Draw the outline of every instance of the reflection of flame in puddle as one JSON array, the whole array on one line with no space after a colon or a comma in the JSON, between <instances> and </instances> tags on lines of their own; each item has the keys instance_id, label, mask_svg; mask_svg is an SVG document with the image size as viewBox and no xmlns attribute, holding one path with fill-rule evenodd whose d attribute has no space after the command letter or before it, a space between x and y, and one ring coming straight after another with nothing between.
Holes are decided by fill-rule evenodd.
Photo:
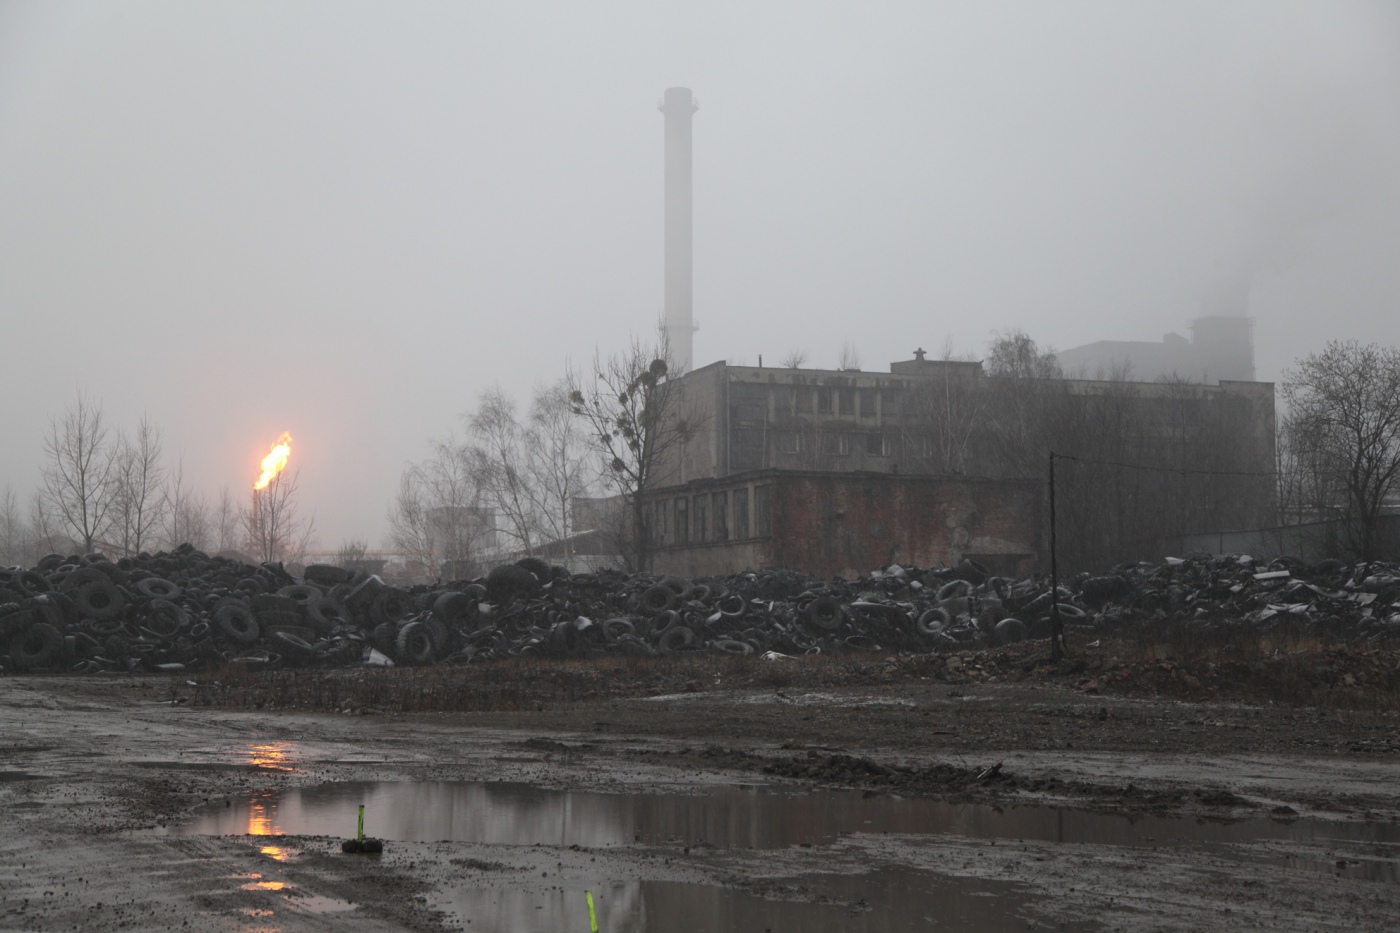
<instances>
[{"instance_id":1,"label":"reflection of flame in puddle","mask_svg":"<svg viewBox=\"0 0 1400 933\"><path fill-rule=\"evenodd\" d=\"M245 883L241 886L242 890L252 891L256 890L271 891L281 891L287 889L287 883L280 881L264 880Z\"/></svg>"},{"instance_id":2,"label":"reflection of flame in puddle","mask_svg":"<svg viewBox=\"0 0 1400 933\"><path fill-rule=\"evenodd\" d=\"M260 853L273 859L280 862L284 862L289 860L289 851L279 846L265 846L260 849Z\"/></svg>"},{"instance_id":3,"label":"reflection of flame in puddle","mask_svg":"<svg viewBox=\"0 0 1400 933\"><path fill-rule=\"evenodd\" d=\"M259 908L243 908L241 911L244 915L256 918L269 917L273 916L275 912L271 909Z\"/></svg>"},{"instance_id":4,"label":"reflection of flame in puddle","mask_svg":"<svg viewBox=\"0 0 1400 933\"><path fill-rule=\"evenodd\" d=\"M250 765L266 770L289 771L295 771L292 755L295 750L295 744L286 742L276 742L274 743L250 745L248 751Z\"/></svg>"}]
</instances>

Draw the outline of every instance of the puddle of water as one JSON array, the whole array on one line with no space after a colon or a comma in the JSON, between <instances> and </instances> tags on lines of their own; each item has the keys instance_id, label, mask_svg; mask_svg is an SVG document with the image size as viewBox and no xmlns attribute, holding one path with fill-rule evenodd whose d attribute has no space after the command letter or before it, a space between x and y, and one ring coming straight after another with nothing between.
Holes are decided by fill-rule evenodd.
<instances>
[{"instance_id":1,"label":"puddle of water","mask_svg":"<svg viewBox=\"0 0 1400 933\"><path fill-rule=\"evenodd\" d=\"M39 775L29 773L20 771L0 771L0 782L23 781L38 779Z\"/></svg>"},{"instance_id":2,"label":"puddle of water","mask_svg":"<svg viewBox=\"0 0 1400 933\"><path fill-rule=\"evenodd\" d=\"M323 915L355 910L357 905L340 899L318 895L299 895L288 899L288 903L301 911L317 915Z\"/></svg>"},{"instance_id":3,"label":"puddle of water","mask_svg":"<svg viewBox=\"0 0 1400 933\"><path fill-rule=\"evenodd\" d=\"M700 884L656 881L577 883L537 888L476 888L452 890L436 899L434 906L472 923L466 929L540 933L589 929L585 889L593 892L599 929L612 933L670 933L681 928L689 933L728 933L732 931L801 930L805 933L865 933L869 931L1026 931L1028 921L1020 912L1025 903L1009 884L952 879L906 871L883 871L860 875L817 875L775 885L771 897Z\"/></svg>"},{"instance_id":4,"label":"puddle of water","mask_svg":"<svg viewBox=\"0 0 1400 933\"><path fill-rule=\"evenodd\" d=\"M952 834L977 838L1144 847L1280 841L1374 843L1390 857L1400 854L1400 824L1254 819L1224 822L1165 816L1122 816L1051 806L994 807L846 791L797 792L776 788L722 786L697 794L611 794L577 791L551 791L520 783L392 782L331 784L235 798L231 806L198 814L191 824L156 831L161 834L321 835L347 837L355 834L358 804L365 804L365 835L393 840L602 847L637 843L760 849L828 845L851 833Z\"/></svg>"}]
</instances>

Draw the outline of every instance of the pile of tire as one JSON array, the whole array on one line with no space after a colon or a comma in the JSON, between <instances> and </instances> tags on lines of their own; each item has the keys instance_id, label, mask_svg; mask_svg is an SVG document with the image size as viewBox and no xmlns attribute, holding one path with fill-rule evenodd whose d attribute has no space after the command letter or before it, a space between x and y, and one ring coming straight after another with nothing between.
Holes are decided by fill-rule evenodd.
<instances>
[{"instance_id":1,"label":"pile of tire","mask_svg":"<svg viewBox=\"0 0 1400 933\"><path fill-rule=\"evenodd\" d=\"M250 669L476 663L515 657L665 656L699 652L770 656L852 652L923 653L1007 643L1049 635L1052 608L1069 632L1094 633L1129 624L1175 620L1206 629L1231 626L1311 625L1376 638L1400 635L1400 570L1389 564L1308 563L1286 558L1260 563L1246 556L1190 556L1157 564L1125 563L1106 574L1070 576L1054 594L1044 575L1021 579L996 576L971 559L951 568L883 568L857 581L823 580L791 571L770 570L694 580L610 571L574 574L533 557L496 567L482 578L430 586L396 587L373 575L315 563L296 577L279 564L254 565L186 547L111 561L100 554L46 556L33 568L0 569L0 672L71 671L77 673L215 670L233 663Z\"/></svg>"}]
</instances>

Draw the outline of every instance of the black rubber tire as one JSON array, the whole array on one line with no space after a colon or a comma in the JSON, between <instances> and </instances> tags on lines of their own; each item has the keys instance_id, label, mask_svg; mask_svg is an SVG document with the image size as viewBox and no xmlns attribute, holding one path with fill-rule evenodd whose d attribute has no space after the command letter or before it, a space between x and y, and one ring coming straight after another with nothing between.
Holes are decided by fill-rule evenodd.
<instances>
[{"instance_id":1,"label":"black rubber tire","mask_svg":"<svg viewBox=\"0 0 1400 933\"><path fill-rule=\"evenodd\" d=\"M396 623L405 618L413 612L413 603L412 596L407 592L397 587L386 586L376 595L371 613L373 619L377 622L387 622Z\"/></svg>"},{"instance_id":2,"label":"black rubber tire","mask_svg":"<svg viewBox=\"0 0 1400 933\"><path fill-rule=\"evenodd\" d=\"M249 606L239 600L233 599L221 600L213 612L213 623L223 635L240 644L250 644L257 641L260 633L259 623Z\"/></svg>"},{"instance_id":3,"label":"black rubber tire","mask_svg":"<svg viewBox=\"0 0 1400 933\"><path fill-rule=\"evenodd\" d=\"M287 631L277 631L270 639L276 648L286 657L307 660L317 657L318 653L314 645L297 635Z\"/></svg>"},{"instance_id":4,"label":"black rubber tire","mask_svg":"<svg viewBox=\"0 0 1400 933\"><path fill-rule=\"evenodd\" d=\"M174 638L188 622L188 617L176 604L164 599L154 599L146 608L142 616L142 626L160 638Z\"/></svg>"},{"instance_id":5,"label":"black rubber tire","mask_svg":"<svg viewBox=\"0 0 1400 933\"><path fill-rule=\"evenodd\" d=\"M1028 627L1020 620L1013 617L1008 617L997 623L993 631L994 636L998 644L1004 645L1025 640L1028 635Z\"/></svg>"},{"instance_id":6,"label":"black rubber tire","mask_svg":"<svg viewBox=\"0 0 1400 933\"><path fill-rule=\"evenodd\" d=\"M80 616L87 620L98 621L116 618L122 615L126 605L126 597L112 581L103 577L90 579L69 593Z\"/></svg>"},{"instance_id":7,"label":"black rubber tire","mask_svg":"<svg viewBox=\"0 0 1400 933\"><path fill-rule=\"evenodd\" d=\"M643 591L639 597L638 607L639 611L650 614L658 614L676 609L680 602L680 597L673 589L663 584L656 584Z\"/></svg>"},{"instance_id":8,"label":"black rubber tire","mask_svg":"<svg viewBox=\"0 0 1400 933\"><path fill-rule=\"evenodd\" d=\"M323 594L321 590L314 586L303 584L294 584L278 588L276 595L293 600L298 604L303 607L315 600L322 598Z\"/></svg>"},{"instance_id":9,"label":"black rubber tire","mask_svg":"<svg viewBox=\"0 0 1400 933\"><path fill-rule=\"evenodd\" d=\"M493 568L486 577L486 587L489 600L493 603L505 603L515 598L533 596L538 590L540 585L538 580L532 572L514 564L508 564Z\"/></svg>"},{"instance_id":10,"label":"black rubber tire","mask_svg":"<svg viewBox=\"0 0 1400 933\"><path fill-rule=\"evenodd\" d=\"M449 627L464 628L472 624L476 617L478 600L465 593L459 592L447 592L438 596L434 601L432 607L433 615Z\"/></svg>"},{"instance_id":11,"label":"black rubber tire","mask_svg":"<svg viewBox=\"0 0 1400 933\"><path fill-rule=\"evenodd\" d=\"M808 619L815 627L827 631L832 631L839 627L845 617L845 612L839 600L830 596L821 596L812 600L806 608L805 613Z\"/></svg>"},{"instance_id":12,"label":"black rubber tire","mask_svg":"<svg viewBox=\"0 0 1400 933\"><path fill-rule=\"evenodd\" d=\"M311 625L319 630L327 633L338 627L343 627L349 624L349 613L343 605L329 596L317 596L306 603L304 607L305 616Z\"/></svg>"},{"instance_id":13,"label":"black rubber tire","mask_svg":"<svg viewBox=\"0 0 1400 933\"><path fill-rule=\"evenodd\" d=\"M371 642L374 647L382 653L393 658L397 653L397 627L392 623L380 623L372 631Z\"/></svg>"},{"instance_id":14,"label":"black rubber tire","mask_svg":"<svg viewBox=\"0 0 1400 933\"><path fill-rule=\"evenodd\" d=\"M722 653L741 655L747 655L754 653L754 646L744 641L733 639L717 639L711 643L711 647Z\"/></svg>"},{"instance_id":15,"label":"black rubber tire","mask_svg":"<svg viewBox=\"0 0 1400 933\"><path fill-rule=\"evenodd\" d=\"M182 592L181 586L159 577L147 577L136 582L132 587L147 598L173 601L178 599Z\"/></svg>"},{"instance_id":16,"label":"black rubber tire","mask_svg":"<svg viewBox=\"0 0 1400 933\"><path fill-rule=\"evenodd\" d=\"M420 622L411 622L399 629L396 639L396 654L398 660L411 665L426 665L432 663L434 656L433 644L431 634L427 626Z\"/></svg>"},{"instance_id":17,"label":"black rubber tire","mask_svg":"<svg viewBox=\"0 0 1400 933\"><path fill-rule=\"evenodd\" d=\"M26 671L56 666L63 661L65 653L65 644L63 635L54 627L45 623L35 623L12 638L9 647L9 654L16 667Z\"/></svg>"},{"instance_id":18,"label":"black rubber tire","mask_svg":"<svg viewBox=\"0 0 1400 933\"><path fill-rule=\"evenodd\" d=\"M946 610L938 607L934 607L927 610L921 615L916 623L916 628L921 635L932 637L937 636L944 632L951 625L951 618Z\"/></svg>"},{"instance_id":19,"label":"black rubber tire","mask_svg":"<svg viewBox=\"0 0 1400 933\"><path fill-rule=\"evenodd\" d=\"M527 557L516 561L515 566L520 567L533 574L540 583L549 582L552 578L551 566L545 561L536 557Z\"/></svg>"},{"instance_id":20,"label":"black rubber tire","mask_svg":"<svg viewBox=\"0 0 1400 933\"><path fill-rule=\"evenodd\" d=\"M687 625L672 625L663 632L657 641L657 645L662 654L667 654L692 646L696 641L694 633Z\"/></svg>"}]
</instances>

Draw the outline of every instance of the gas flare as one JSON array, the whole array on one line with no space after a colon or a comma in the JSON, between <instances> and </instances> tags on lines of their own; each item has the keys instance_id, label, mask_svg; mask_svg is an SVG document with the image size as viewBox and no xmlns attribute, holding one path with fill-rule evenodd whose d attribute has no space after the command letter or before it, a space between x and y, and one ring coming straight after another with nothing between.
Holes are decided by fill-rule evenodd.
<instances>
[{"instance_id":1,"label":"gas flare","mask_svg":"<svg viewBox=\"0 0 1400 933\"><path fill-rule=\"evenodd\" d=\"M265 489L287 465L291 452L291 437L289 433L283 432L268 454L261 462L262 473L253 487L255 491Z\"/></svg>"}]
</instances>

